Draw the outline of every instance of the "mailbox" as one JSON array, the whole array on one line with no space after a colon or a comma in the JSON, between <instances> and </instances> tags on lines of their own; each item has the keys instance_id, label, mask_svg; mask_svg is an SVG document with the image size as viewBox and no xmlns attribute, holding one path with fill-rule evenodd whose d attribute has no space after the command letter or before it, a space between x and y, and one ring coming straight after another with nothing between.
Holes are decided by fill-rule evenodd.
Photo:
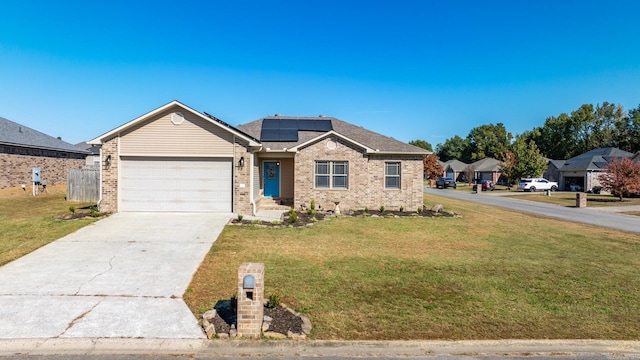
<instances>
[{"instance_id":1,"label":"mailbox","mask_svg":"<svg viewBox=\"0 0 640 360\"><path fill-rule=\"evenodd\" d=\"M252 275L245 275L243 279L243 288L246 289L254 289L255 287L255 277Z\"/></svg>"}]
</instances>

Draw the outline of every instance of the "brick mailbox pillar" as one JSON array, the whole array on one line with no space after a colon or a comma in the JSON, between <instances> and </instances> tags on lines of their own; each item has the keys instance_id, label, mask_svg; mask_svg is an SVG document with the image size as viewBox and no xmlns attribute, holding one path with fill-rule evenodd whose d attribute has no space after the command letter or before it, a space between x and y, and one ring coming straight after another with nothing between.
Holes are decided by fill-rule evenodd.
<instances>
[{"instance_id":1,"label":"brick mailbox pillar","mask_svg":"<svg viewBox=\"0 0 640 360\"><path fill-rule=\"evenodd\" d=\"M264 263L244 263L239 267L238 274L237 322L237 332L238 336L260 338L263 319L264 279Z\"/></svg>"},{"instance_id":2,"label":"brick mailbox pillar","mask_svg":"<svg viewBox=\"0 0 640 360\"><path fill-rule=\"evenodd\" d=\"M587 207L587 194L585 193L580 192L576 194L576 207L579 208Z\"/></svg>"}]
</instances>

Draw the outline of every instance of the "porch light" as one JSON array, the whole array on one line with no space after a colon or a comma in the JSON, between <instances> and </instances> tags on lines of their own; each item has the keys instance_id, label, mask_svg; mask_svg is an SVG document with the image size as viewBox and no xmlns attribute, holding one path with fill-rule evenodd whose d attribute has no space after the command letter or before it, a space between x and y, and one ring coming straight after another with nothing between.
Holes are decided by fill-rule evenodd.
<instances>
[{"instance_id":1,"label":"porch light","mask_svg":"<svg viewBox=\"0 0 640 360\"><path fill-rule=\"evenodd\" d=\"M245 160L243 156L239 159L238 163L238 167L242 168L243 166L244 168L244 164Z\"/></svg>"},{"instance_id":2,"label":"porch light","mask_svg":"<svg viewBox=\"0 0 640 360\"><path fill-rule=\"evenodd\" d=\"M111 161L111 156L109 153L105 159L105 165L107 168L110 167Z\"/></svg>"}]
</instances>

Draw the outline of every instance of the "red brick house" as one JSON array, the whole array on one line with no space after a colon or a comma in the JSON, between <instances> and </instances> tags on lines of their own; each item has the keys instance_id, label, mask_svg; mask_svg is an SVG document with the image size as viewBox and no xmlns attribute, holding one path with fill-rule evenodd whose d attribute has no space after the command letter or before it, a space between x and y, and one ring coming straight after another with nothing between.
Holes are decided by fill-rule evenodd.
<instances>
[{"instance_id":1,"label":"red brick house","mask_svg":"<svg viewBox=\"0 0 640 360\"><path fill-rule=\"evenodd\" d=\"M41 172L41 180L46 181L47 185L66 184L66 174L68 169L77 168L82 168L85 163L85 157L90 153L73 145L25 126L0 117L0 188L16 187L23 184L30 185L32 181L32 171L33 167L39 167Z\"/></svg>"}]
</instances>

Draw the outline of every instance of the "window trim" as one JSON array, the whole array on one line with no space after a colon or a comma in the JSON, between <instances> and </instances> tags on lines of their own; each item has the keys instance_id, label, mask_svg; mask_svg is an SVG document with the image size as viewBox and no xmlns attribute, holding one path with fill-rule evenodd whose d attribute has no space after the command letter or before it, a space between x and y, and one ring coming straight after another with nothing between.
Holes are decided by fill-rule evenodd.
<instances>
[{"instance_id":1,"label":"window trim","mask_svg":"<svg viewBox=\"0 0 640 360\"><path fill-rule=\"evenodd\" d=\"M402 165L402 161L386 161L384 167L384 188L388 190L401 190L401 184L402 170L401 172ZM397 178L397 186L392 187L388 186L388 179L392 178ZM389 165L397 165L397 174L389 174Z\"/></svg>"},{"instance_id":2,"label":"window trim","mask_svg":"<svg viewBox=\"0 0 640 360\"><path fill-rule=\"evenodd\" d=\"M327 190L349 190L349 162L345 160L316 160L314 163L314 189ZM319 177L328 178L328 186L318 186L318 181ZM328 169L328 173L318 173L318 165L325 164ZM336 173L334 172L336 165L340 165L344 166L345 173ZM345 186L336 186L336 178L344 178Z\"/></svg>"}]
</instances>

